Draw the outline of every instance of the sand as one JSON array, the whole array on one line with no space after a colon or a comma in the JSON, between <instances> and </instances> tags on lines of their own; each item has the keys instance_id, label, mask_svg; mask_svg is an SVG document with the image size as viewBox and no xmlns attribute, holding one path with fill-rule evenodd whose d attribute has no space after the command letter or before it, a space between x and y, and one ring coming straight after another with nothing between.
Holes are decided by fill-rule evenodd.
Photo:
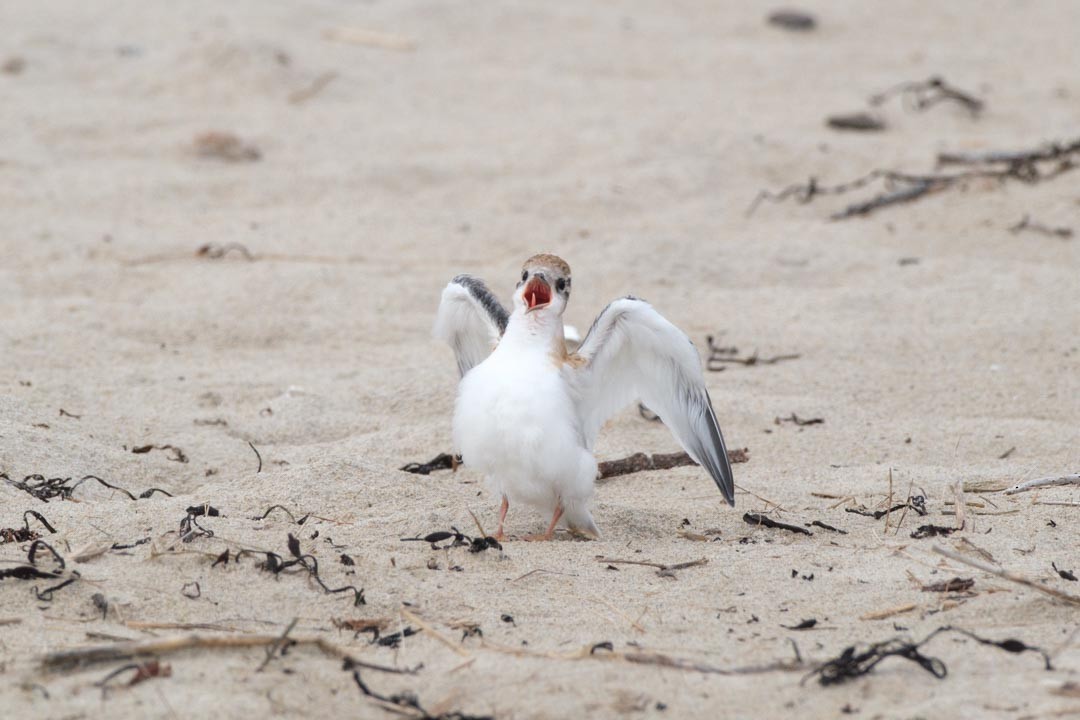
<instances>
[{"instance_id":1,"label":"sand","mask_svg":"<svg viewBox=\"0 0 1080 720\"><path fill-rule=\"evenodd\" d=\"M0 481L0 527L20 527L24 510L40 511L58 532L43 536L81 577L45 602L32 595L49 581L0 581L0 704L11 717L389 717L333 659L301 645L265 664L262 648L192 649L160 656L172 675L104 692L94 685L123 662L47 674L39 665L46 652L196 632L214 638L283 633L327 639L364 662L420 670L415 676L362 671L377 693L415 692L425 710L511 718L617 717L1056 717L1080 709L1078 608L940 557L930 547L987 552L1004 567L1076 596L1080 590L1050 566L1080 572L1080 511L1077 487L973 497L965 529L946 538L911 539L918 524L951 525L956 481L1016 482L1080 469L1080 240L1007 230L1026 214L1047 225L1077 227L1080 171L1038 184L979 182L854 220L828 222L853 196L748 207L759 192L814 178L841 183L877 167L930 172L937 151L1013 150L1076 137L1080 5L1056 2L808 2L819 28L795 34L765 24L768 5L747 3L611 4L69 2L5 4L0 79L0 470L12 478L99 476L136 494L155 486L171 493L134 501L91 482L48 504ZM429 333L441 287L460 270L481 275L507 299L523 258L542 249L560 253L575 269L568 321L585 328L608 300L630 291L646 298L704 348L707 334L747 355L799 354L798 359L707 374L728 446L749 448L750 462L735 466L738 508L731 510L699 467L635 474L600 484L594 509L602 541L513 542L478 554L399 540L452 527L477 535L469 510L491 529L498 505L469 467L418 477L396 468L449 450L455 364ZM824 688L805 673L856 643L924 635L945 624L1046 649L1055 666L948 635L923 649L949 666L944 680L895 657L848 684ZM978 118L950 102L916 113L895 99L878 109L890 127L883 133L840 133L824 126L826 115L864 110L872 93L935 74L987 101ZM261 556L211 567L222 551L245 548L287 555L292 532L329 586L362 586L366 604L323 592L305 573L260 571ZM628 409L604 429L599 458L678 449L668 432ZM388 648L334 627L334 620L388 618L386 633L421 624L450 641L422 632ZM727 670L794 661L796 642L802 668L726 675L627 662L626 653L652 653ZM922 494L929 514L866 518L844 508L881 506ZM185 508L206 502L223 514L199 520L213 535L177 542ZM848 534L812 527L812 536L746 525L747 510L800 526L819 520ZM652 566L610 565L600 557L698 565L661 578ZM924 593L920 586L958 576L976 580L970 593ZM521 508L510 513L511 533L538 532L545 519ZM26 560L27 542L0 545L4 567ZM253 521L274 503L311 518L299 526L280 513ZM801 427L774 420L792 414L825 422ZM867 615L908 605L908 611L878 620ZM464 621L484 633L462 639Z\"/></svg>"}]
</instances>

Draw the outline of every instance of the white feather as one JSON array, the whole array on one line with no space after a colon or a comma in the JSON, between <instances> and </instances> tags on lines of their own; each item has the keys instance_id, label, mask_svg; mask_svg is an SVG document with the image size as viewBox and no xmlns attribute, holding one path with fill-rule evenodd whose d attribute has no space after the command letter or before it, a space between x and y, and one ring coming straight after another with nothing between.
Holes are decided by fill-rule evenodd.
<instances>
[{"instance_id":1,"label":"white feather","mask_svg":"<svg viewBox=\"0 0 1080 720\"><path fill-rule=\"evenodd\" d=\"M591 448L602 425L618 410L639 399L658 415L693 459L708 470L729 503L734 504L733 480L725 446L706 388L700 358L688 337L644 301L629 297L612 302L598 317L577 352L588 361L579 368L566 372L579 398L579 411L587 445Z\"/></svg>"}]
</instances>

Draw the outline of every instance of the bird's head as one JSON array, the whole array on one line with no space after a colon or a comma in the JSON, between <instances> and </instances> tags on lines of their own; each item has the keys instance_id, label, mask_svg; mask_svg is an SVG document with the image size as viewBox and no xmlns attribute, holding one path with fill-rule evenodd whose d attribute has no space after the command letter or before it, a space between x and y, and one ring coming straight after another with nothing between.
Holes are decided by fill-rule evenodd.
<instances>
[{"instance_id":1,"label":"bird's head","mask_svg":"<svg viewBox=\"0 0 1080 720\"><path fill-rule=\"evenodd\" d=\"M514 294L514 308L523 308L526 314L536 313L553 314L560 317L565 310L571 289L571 274L569 265L559 257L549 254L539 254L530 258L524 263L521 276Z\"/></svg>"}]
</instances>

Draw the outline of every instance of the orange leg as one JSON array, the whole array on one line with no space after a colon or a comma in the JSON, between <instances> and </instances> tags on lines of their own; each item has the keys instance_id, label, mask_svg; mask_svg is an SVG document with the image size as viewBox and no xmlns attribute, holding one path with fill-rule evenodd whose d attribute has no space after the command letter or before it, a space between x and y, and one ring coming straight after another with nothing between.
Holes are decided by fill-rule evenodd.
<instances>
[{"instance_id":1,"label":"orange leg","mask_svg":"<svg viewBox=\"0 0 1080 720\"><path fill-rule=\"evenodd\" d=\"M507 496L503 494L497 530L493 537L499 541L503 541L505 538L504 529L504 522L508 511L509 505Z\"/></svg>"},{"instance_id":2,"label":"orange leg","mask_svg":"<svg viewBox=\"0 0 1080 720\"><path fill-rule=\"evenodd\" d=\"M522 539L529 541L548 541L552 540L556 526L563 513L563 508L560 502L556 507L556 508L550 524L546 532L541 535L532 535L526 536Z\"/></svg>"}]
</instances>

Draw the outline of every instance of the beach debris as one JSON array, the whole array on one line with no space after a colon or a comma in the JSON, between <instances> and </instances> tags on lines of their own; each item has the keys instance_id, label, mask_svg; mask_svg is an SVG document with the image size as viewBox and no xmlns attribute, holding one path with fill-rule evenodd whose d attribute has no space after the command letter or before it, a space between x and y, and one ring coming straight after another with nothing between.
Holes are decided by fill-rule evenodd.
<instances>
[{"instance_id":1,"label":"beach debris","mask_svg":"<svg viewBox=\"0 0 1080 720\"><path fill-rule=\"evenodd\" d=\"M883 185L884 191L866 200L853 203L829 216L829 220L842 220L871 214L883 208L913 201L933 193L967 185L976 180L988 180L1003 183L1010 180L1032 185L1051 180L1080 166L1080 139L1064 143L1049 143L1029 150L974 153L939 153L936 160L939 167L960 165L967 168L956 172L911 173L888 169L876 169L853 180L833 185L824 185L812 176L806 183L791 185L776 192L765 190L760 192L748 208L747 215L752 215L763 202L779 203L794 198L799 204L806 204L818 197L844 194L864 189L876 183Z\"/></svg>"},{"instance_id":2,"label":"beach debris","mask_svg":"<svg viewBox=\"0 0 1080 720\"><path fill-rule=\"evenodd\" d=\"M399 468L402 471L416 474L427 475L435 470L444 469L454 470L461 461L460 457L449 453L441 453L428 462L411 462Z\"/></svg>"},{"instance_id":3,"label":"beach debris","mask_svg":"<svg viewBox=\"0 0 1080 720\"><path fill-rule=\"evenodd\" d=\"M818 623L817 619L812 618L810 619L806 619L793 626L781 625L780 627L791 630L798 631L811 629L815 627Z\"/></svg>"},{"instance_id":4,"label":"beach debris","mask_svg":"<svg viewBox=\"0 0 1080 720\"><path fill-rule=\"evenodd\" d=\"M295 105L299 105L311 99L317 95L339 76L338 72L334 71L329 71L319 75L306 87L300 90L295 91L288 96L288 103Z\"/></svg>"},{"instance_id":5,"label":"beach debris","mask_svg":"<svg viewBox=\"0 0 1080 720\"><path fill-rule=\"evenodd\" d=\"M190 599L197 599L201 597L201 587L199 582L195 581L196 582L185 583L181 589L181 594Z\"/></svg>"},{"instance_id":6,"label":"beach debris","mask_svg":"<svg viewBox=\"0 0 1080 720\"><path fill-rule=\"evenodd\" d=\"M1052 562L1052 567L1058 574L1061 578L1066 580L1075 582L1078 581L1078 578L1074 572L1067 570L1061 569L1056 566L1056 563Z\"/></svg>"},{"instance_id":7,"label":"beach debris","mask_svg":"<svg viewBox=\"0 0 1080 720\"><path fill-rule=\"evenodd\" d=\"M948 675L947 666L939 659L924 655L920 651L922 647L939 635L945 633L959 633L985 645L996 647L1009 653L1037 652L1044 658L1046 670L1053 670L1049 655L1041 649L1014 639L999 641L986 639L966 630L950 626L941 626L918 642L896 638L872 644L862 651L855 645L847 647L839 656L822 664L803 679L816 676L822 686L841 684L868 674L881 662L890 657L899 657L914 662L940 680Z\"/></svg>"},{"instance_id":8,"label":"beach debris","mask_svg":"<svg viewBox=\"0 0 1080 720\"><path fill-rule=\"evenodd\" d=\"M245 142L233 133L220 131L207 131L196 136L193 144L195 153L198 157L235 163L259 161L263 154L255 145Z\"/></svg>"},{"instance_id":9,"label":"beach debris","mask_svg":"<svg viewBox=\"0 0 1080 720\"><path fill-rule=\"evenodd\" d=\"M705 365L707 370L714 372L724 371L726 364L736 364L745 366L770 365L783 361L801 358L801 354L784 354L767 357L761 357L756 350L752 355L745 357L738 357L738 348L731 346L716 346L713 335L707 335L706 340L709 353Z\"/></svg>"},{"instance_id":10,"label":"beach debris","mask_svg":"<svg viewBox=\"0 0 1080 720\"><path fill-rule=\"evenodd\" d=\"M879 132L886 129L886 123L881 117L867 112L856 112L853 113L829 116L826 120L826 125L832 129L862 132Z\"/></svg>"},{"instance_id":11,"label":"beach debris","mask_svg":"<svg viewBox=\"0 0 1080 720\"><path fill-rule=\"evenodd\" d=\"M30 529L30 519L34 518L51 534L55 534L56 530L42 514L32 510L28 510L23 513L23 519L24 527L20 529L14 528L0 528L0 545L12 542L27 542L39 539L41 535L38 531Z\"/></svg>"},{"instance_id":12,"label":"beach debris","mask_svg":"<svg viewBox=\"0 0 1080 720\"><path fill-rule=\"evenodd\" d=\"M627 474L646 471L671 469L676 467L698 465L685 451L675 453L657 453L650 455L643 453L636 453L632 455L614 460L603 461L598 464L598 479L606 479ZM728 458L730 463L741 463L749 461L749 448L737 448L728 452Z\"/></svg>"},{"instance_id":13,"label":"beach debris","mask_svg":"<svg viewBox=\"0 0 1080 720\"><path fill-rule=\"evenodd\" d=\"M269 551L260 551L244 549L236 552L234 560L238 565L243 557L248 555L265 557L260 568L276 576L293 567L301 567L319 585L326 594L335 594L351 591L353 595L353 605L358 606L366 604L364 590L351 585L347 585L337 588L332 588L327 585L319 573L318 561L313 555L302 552L300 540L289 532L287 542L288 552L293 558L287 561L279 554Z\"/></svg>"},{"instance_id":14,"label":"beach debris","mask_svg":"<svg viewBox=\"0 0 1080 720\"><path fill-rule=\"evenodd\" d=\"M51 602L55 592L76 582L80 577L78 571L72 570L65 573L66 561L51 545L41 539L37 539L32 541L27 551L27 564L17 565L10 567L0 567L0 581L7 579L30 580L39 579L46 580L63 579L58 583L39 591L36 585L32 589L37 600L44 602ZM42 549L50 555L53 560L54 568L50 570L45 570L38 567L38 552Z\"/></svg>"},{"instance_id":15,"label":"beach debris","mask_svg":"<svg viewBox=\"0 0 1080 720\"><path fill-rule=\"evenodd\" d=\"M799 427L813 425L824 424L825 420L819 417L809 418L801 418L793 412L790 416L784 417L775 417L774 422L775 425L780 425L783 423L791 423Z\"/></svg>"},{"instance_id":16,"label":"beach debris","mask_svg":"<svg viewBox=\"0 0 1080 720\"><path fill-rule=\"evenodd\" d=\"M0 73L11 75L17 75L22 73L26 67L26 63L25 59L19 56L13 56L6 59L0 66Z\"/></svg>"},{"instance_id":17,"label":"beach debris","mask_svg":"<svg viewBox=\"0 0 1080 720\"><path fill-rule=\"evenodd\" d=\"M949 84L941 77L935 76L923 81L905 82L872 96L869 100L871 106L880 106L892 97L899 96L906 107L917 112L922 112L944 102L950 102L958 104L968 111L973 117L978 116L985 107L985 103L970 93L959 89Z\"/></svg>"},{"instance_id":18,"label":"beach debris","mask_svg":"<svg viewBox=\"0 0 1080 720\"><path fill-rule=\"evenodd\" d=\"M915 539L920 539L928 537L947 536L957 531L958 528L941 526L932 524L920 525L910 536Z\"/></svg>"},{"instance_id":19,"label":"beach debris","mask_svg":"<svg viewBox=\"0 0 1080 720\"><path fill-rule=\"evenodd\" d=\"M221 517L221 512L207 503L206 504L190 506L186 509L186 515L181 521L179 527L179 535L181 542L189 543L198 537L214 537L214 532L200 525L197 518L202 517Z\"/></svg>"},{"instance_id":20,"label":"beach debris","mask_svg":"<svg viewBox=\"0 0 1080 720\"><path fill-rule=\"evenodd\" d=\"M258 464L257 468L256 473L261 473L262 467L262 459L261 455L257 449L252 442L248 441L246 442L255 454L257 458Z\"/></svg>"},{"instance_id":21,"label":"beach debris","mask_svg":"<svg viewBox=\"0 0 1080 720\"><path fill-rule=\"evenodd\" d=\"M1074 474L1056 477L1048 477L1040 478L1024 482L1005 490L1004 494L1008 495L1017 494L1035 489L1069 485L1080 485L1080 474Z\"/></svg>"},{"instance_id":22,"label":"beach debris","mask_svg":"<svg viewBox=\"0 0 1080 720\"><path fill-rule=\"evenodd\" d=\"M921 592L953 593L964 592L971 589L975 583L974 579L956 577L952 579L921 586Z\"/></svg>"},{"instance_id":23,"label":"beach debris","mask_svg":"<svg viewBox=\"0 0 1080 720\"><path fill-rule=\"evenodd\" d=\"M116 543L112 544L109 548L110 551L126 550L151 542L151 537L145 537L130 543L123 543L125 544Z\"/></svg>"},{"instance_id":24,"label":"beach debris","mask_svg":"<svg viewBox=\"0 0 1080 720\"><path fill-rule=\"evenodd\" d=\"M845 508L845 512L879 519L899 510L911 509L921 516L927 515L927 511L925 505L925 496L918 495L916 496L911 496L904 502L896 504L884 509L872 511L864 506L860 506L856 508Z\"/></svg>"},{"instance_id":25,"label":"beach debris","mask_svg":"<svg viewBox=\"0 0 1080 720\"><path fill-rule=\"evenodd\" d=\"M747 523L753 525L786 530L798 534L813 535L813 533L805 528L798 526L776 521L763 514L753 513L744 513L743 520Z\"/></svg>"},{"instance_id":26,"label":"beach debris","mask_svg":"<svg viewBox=\"0 0 1080 720\"><path fill-rule=\"evenodd\" d=\"M1018 584L1026 586L1053 597L1069 604L1080 606L1080 596L1072 595L1043 584L1007 570L975 560L948 549L936 545L932 547L932 551L957 562L983 571Z\"/></svg>"},{"instance_id":27,"label":"beach debris","mask_svg":"<svg viewBox=\"0 0 1080 720\"><path fill-rule=\"evenodd\" d=\"M708 558L701 558L694 560L672 564L668 564L649 561L615 559L602 556L598 556L594 559L601 563L606 563L610 569L618 569L613 566L618 564L639 565L657 568L657 575L661 577L676 578L675 571L695 567L702 566L708 563Z\"/></svg>"},{"instance_id":28,"label":"beach debris","mask_svg":"<svg viewBox=\"0 0 1080 720\"><path fill-rule=\"evenodd\" d=\"M237 242L229 242L224 244L214 243L207 243L198 247L195 252L196 257L215 260L222 259L234 252L240 255L245 259L249 261L254 261L258 258L244 244Z\"/></svg>"},{"instance_id":29,"label":"beach debris","mask_svg":"<svg viewBox=\"0 0 1080 720\"><path fill-rule=\"evenodd\" d=\"M159 492L172 498L172 494L159 488L152 488L141 493L138 498L129 491L106 481L95 475L87 475L72 483L72 477L62 478L58 477L46 478L40 474L27 475L22 481L12 480L6 473L0 472L0 479L46 503L50 500L58 498L65 500L73 499L73 493L81 485L88 480L92 480L109 489L120 492L132 500L149 498L155 493Z\"/></svg>"},{"instance_id":30,"label":"beach debris","mask_svg":"<svg viewBox=\"0 0 1080 720\"><path fill-rule=\"evenodd\" d=\"M468 547L470 553L479 553L492 548L502 550L502 546L496 538L485 534L477 537L468 536L452 526L450 531L438 531L429 533L422 537L418 536L410 538L399 538L403 542L419 541L430 543L432 550L437 550L455 547ZM454 539L451 543L441 546L436 544L450 539Z\"/></svg>"},{"instance_id":31,"label":"beach debris","mask_svg":"<svg viewBox=\"0 0 1080 720\"><path fill-rule=\"evenodd\" d=\"M806 32L814 30L817 24L815 17L811 14L802 10L790 9L781 9L771 12L767 17L767 23L771 25L788 31L801 32Z\"/></svg>"},{"instance_id":32,"label":"beach debris","mask_svg":"<svg viewBox=\"0 0 1080 720\"><path fill-rule=\"evenodd\" d=\"M1074 233L1072 228L1065 226L1053 227L1037 222L1032 221L1029 214L1025 214L1019 222L1008 228L1009 232L1013 234L1017 234L1025 230L1049 236L1058 237L1064 239L1068 239L1072 237ZM1016 448L1014 447L1005 453L1000 459L1005 459Z\"/></svg>"},{"instance_id":33,"label":"beach debris","mask_svg":"<svg viewBox=\"0 0 1080 720\"><path fill-rule=\"evenodd\" d=\"M698 465L686 452L648 454L639 452L623 458L598 462L598 479L604 479L638 472L671 469L676 467ZM436 470L448 469L453 470L458 466L463 464L460 457L442 452L430 461L423 463L413 462L400 467L402 471L416 474L427 475ZM728 458L730 463L742 463L749 462L749 448L728 449Z\"/></svg>"},{"instance_id":34,"label":"beach debris","mask_svg":"<svg viewBox=\"0 0 1080 720\"><path fill-rule=\"evenodd\" d=\"M162 445L152 444L133 447L131 451L134 454L146 454L155 449L168 452L167 460L182 463L188 463L189 459L182 449L176 446L169 444Z\"/></svg>"},{"instance_id":35,"label":"beach debris","mask_svg":"<svg viewBox=\"0 0 1080 720\"><path fill-rule=\"evenodd\" d=\"M815 520L810 523L810 526L818 527L829 531L841 534L848 534L847 531L840 529L828 524L818 520Z\"/></svg>"},{"instance_id":36,"label":"beach debris","mask_svg":"<svg viewBox=\"0 0 1080 720\"><path fill-rule=\"evenodd\" d=\"M102 689L103 695L116 687L110 684L113 680L127 672L135 671L123 686L130 687L153 678L171 677L172 669L170 665L152 659L143 662L127 664L110 672L103 678L94 684Z\"/></svg>"},{"instance_id":37,"label":"beach debris","mask_svg":"<svg viewBox=\"0 0 1080 720\"><path fill-rule=\"evenodd\" d=\"M250 518L253 520L258 521L266 519L271 513L277 510L285 513L294 524L302 525L309 519L310 514L303 515L299 520L295 517L294 513L284 506L279 504L271 505L263 514Z\"/></svg>"}]
</instances>

